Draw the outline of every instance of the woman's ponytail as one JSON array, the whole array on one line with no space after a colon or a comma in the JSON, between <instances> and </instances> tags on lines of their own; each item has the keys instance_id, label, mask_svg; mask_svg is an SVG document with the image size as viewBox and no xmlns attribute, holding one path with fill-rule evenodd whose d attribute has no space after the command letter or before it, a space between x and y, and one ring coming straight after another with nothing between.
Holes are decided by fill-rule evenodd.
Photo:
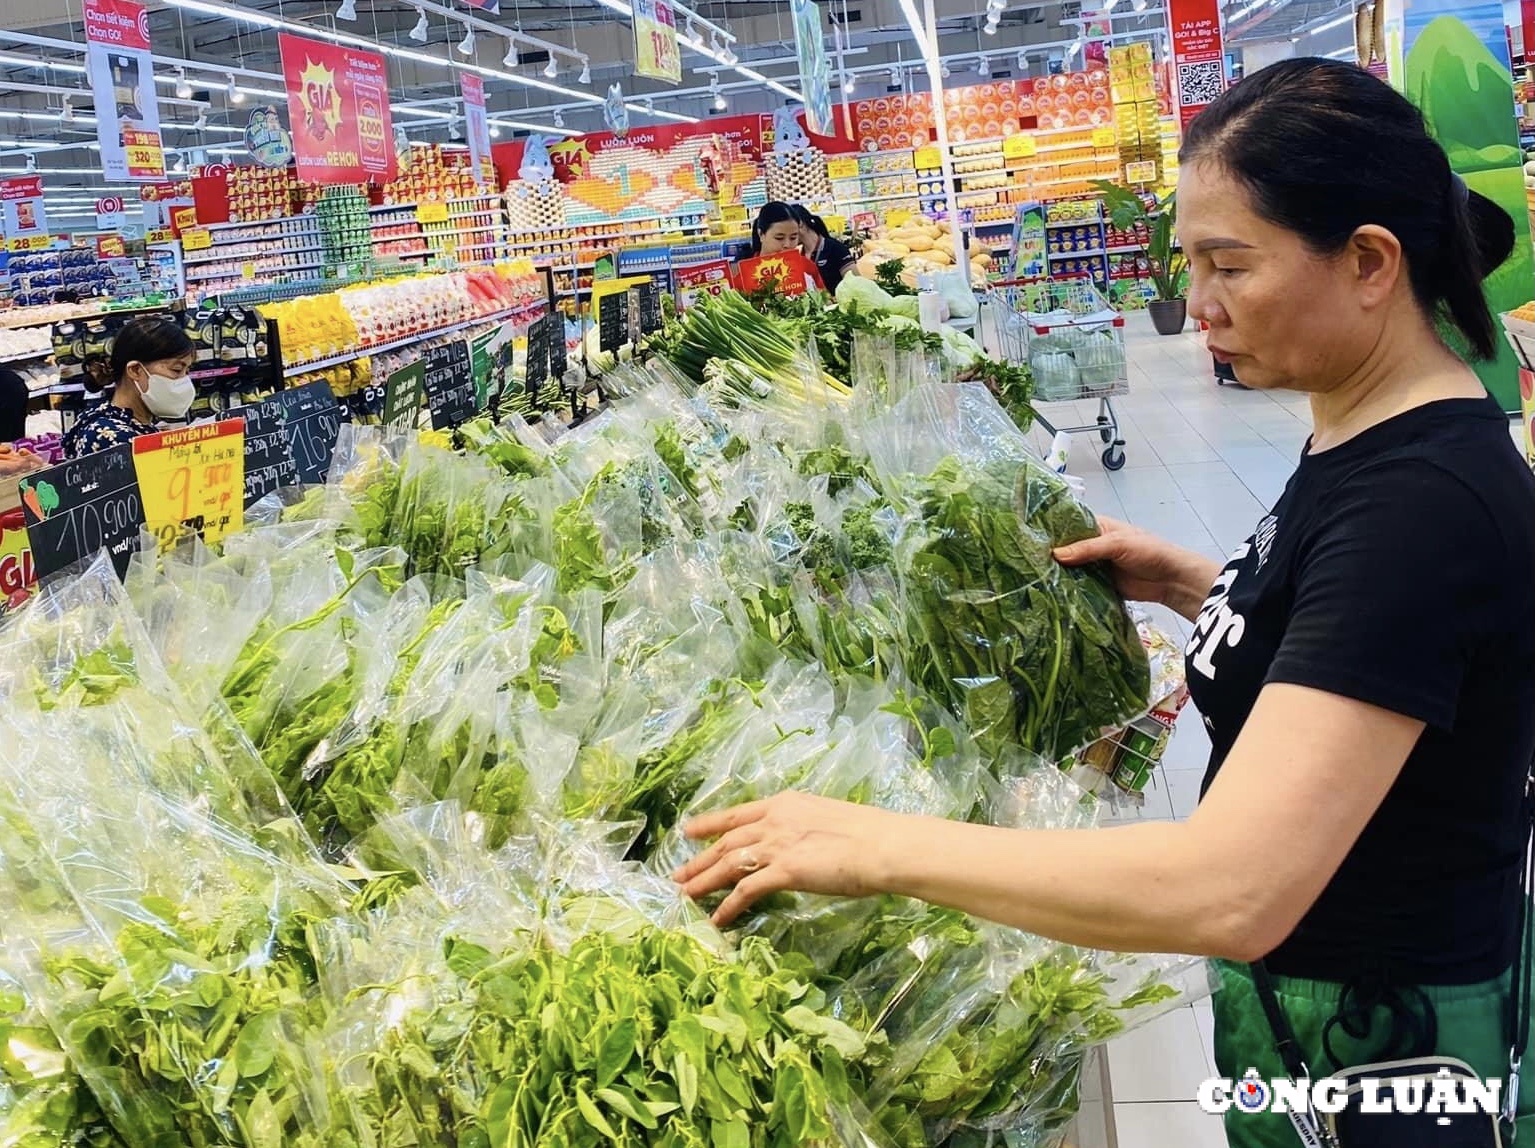
<instances>
[{"instance_id":1,"label":"woman's ponytail","mask_svg":"<svg viewBox=\"0 0 1535 1148\"><path fill-rule=\"evenodd\" d=\"M1499 350L1496 322L1486 298L1482 282L1512 254L1515 240L1515 226L1506 212L1493 201L1468 188L1460 176L1454 174L1449 199L1450 232L1441 248L1442 264L1440 271L1442 305L1450 321L1459 329L1476 355L1482 359L1493 359Z\"/></svg>"}]
</instances>

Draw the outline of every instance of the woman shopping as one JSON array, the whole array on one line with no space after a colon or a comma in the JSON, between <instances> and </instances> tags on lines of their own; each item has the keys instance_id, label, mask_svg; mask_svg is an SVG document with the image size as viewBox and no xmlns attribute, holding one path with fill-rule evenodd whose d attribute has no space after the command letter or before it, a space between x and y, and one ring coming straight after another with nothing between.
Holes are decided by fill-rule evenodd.
<instances>
[{"instance_id":1,"label":"woman shopping","mask_svg":"<svg viewBox=\"0 0 1535 1148\"><path fill-rule=\"evenodd\" d=\"M926 899L1066 942L1115 950L1189 953L1216 958L1224 988L1214 997L1216 1059L1222 1077L1286 1075L1274 1032L1287 1026L1313 1078L1373 1062L1434 1054L1464 1060L1480 1078L1508 1080L1512 993L1522 920L1520 884L1530 821L1525 792L1535 745L1535 479L1512 444L1505 415L1439 334L1443 323L1480 359L1493 357L1498 338L1481 283L1513 250L1512 221L1455 174L1415 108L1392 88L1351 64L1291 59L1247 77L1191 122L1180 156L1179 227L1191 263L1190 312L1210 325L1210 350L1251 388L1309 395L1314 431L1282 496L1225 565L1107 520L1101 536L1057 553L1063 564L1109 563L1126 598L1165 603L1193 623L1187 654L1188 685L1213 742L1200 804L1189 820L1086 831L1020 831L919 818L792 793L696 818L688 834L712 843L676 874L694 897L731 889L715 916L727 923L760 897L785 888L840 895L899 894ZM1229 1113L1227 1137L1236 1148L1290 1148L1301 1141L1285 1115ZM1535 1072L1525 1071L1518 1094L1518 1142L1535 1141ZM1266 1016L1260 982L1280 1016Z\"/></svg>"},{"instance_id":2,"label":"woman shopping","mask_svg":"<svg viewBox=\"0 0 1535 1148\"><path fill-rule=\"evenodd\" d=\"M162 317L146 317L128 322L113 339L110 358L111 389L109 398L85 413L63 438L66 457L77 458L115 446L156 430L157 419L179 419L187 413L195 396L195 385L188 375L195 360L195 346L177 323Z\"/></svg>"}]
</instances>

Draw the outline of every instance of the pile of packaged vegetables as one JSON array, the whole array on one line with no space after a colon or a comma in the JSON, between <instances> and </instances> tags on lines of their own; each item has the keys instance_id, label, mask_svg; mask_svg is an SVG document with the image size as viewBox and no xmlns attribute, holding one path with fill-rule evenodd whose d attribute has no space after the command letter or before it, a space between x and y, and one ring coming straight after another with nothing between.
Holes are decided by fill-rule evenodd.
<instances>
[{"instance_id":1,"label":"pile of packaged vegetables","mask_svg":"<svg viewBox=\"0 0 1535 1148\"><path fill-rule=\"evenodd\" d=\"M1053 762L1145 709L1148 665L1134 624L1100 572L1059 568L1049 549L1095 527L982 385L939 383L791 406L752 389L719 394L664 365L620 368L629 397L555 441L518 420L385 440L377 428L345 428L329 485L270 496L215 553L193 541L166 555L140 554L122 585L105 562L48 587L0 631L0 904L0 1144L118 1146L726 1146L1053 1143L1073 1113L1082 1051L1202 989L1198 962L1084 951L908 901L777 896L725 936L666 877L690 847L678 827L690 815L791 788L938 816L1040 828L1091 825L1093 808Z\"/></svg>"}]
</instances>

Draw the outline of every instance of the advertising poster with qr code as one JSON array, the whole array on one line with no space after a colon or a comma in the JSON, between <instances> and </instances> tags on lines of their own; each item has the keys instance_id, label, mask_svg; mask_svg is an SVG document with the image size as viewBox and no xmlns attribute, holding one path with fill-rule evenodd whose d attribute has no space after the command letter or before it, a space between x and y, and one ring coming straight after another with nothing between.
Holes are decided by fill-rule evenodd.
<instances>
[{"instance_id":1,"label":"advertising poster with qr code","mask_svg":"<svg viewBox=\"0 0 1535 1148\"><path fill-rule=\"evenodd\" d=\"M1218 0L1169 0L1169 16L1172 32L1173 86L1183 128L1225 89L1227 82L1219 6Z\"/></svg>"}]
</instances>

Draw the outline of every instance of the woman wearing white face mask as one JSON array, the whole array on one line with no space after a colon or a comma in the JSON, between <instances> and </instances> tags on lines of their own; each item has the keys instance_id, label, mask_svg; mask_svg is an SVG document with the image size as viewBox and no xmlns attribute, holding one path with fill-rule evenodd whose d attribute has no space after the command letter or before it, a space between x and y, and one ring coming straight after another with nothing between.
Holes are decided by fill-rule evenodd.
<instances>
[{"instance_id":1,"label":"woman wearing white face mask","mask_svg":"<svg viewBox=\"0 0 1535 1148\"><path fill-rule=\"evenodd\" d=\"M114 337L110 361L113 384L109 399L85 414L64 437L65 457L74 458L95 453L154 431L156 420L184 417L195 396L195 385L188 375L195 360L195 347L179 325L167 318L153 317L131 321Z\"/></svg>"}]
</instances>

